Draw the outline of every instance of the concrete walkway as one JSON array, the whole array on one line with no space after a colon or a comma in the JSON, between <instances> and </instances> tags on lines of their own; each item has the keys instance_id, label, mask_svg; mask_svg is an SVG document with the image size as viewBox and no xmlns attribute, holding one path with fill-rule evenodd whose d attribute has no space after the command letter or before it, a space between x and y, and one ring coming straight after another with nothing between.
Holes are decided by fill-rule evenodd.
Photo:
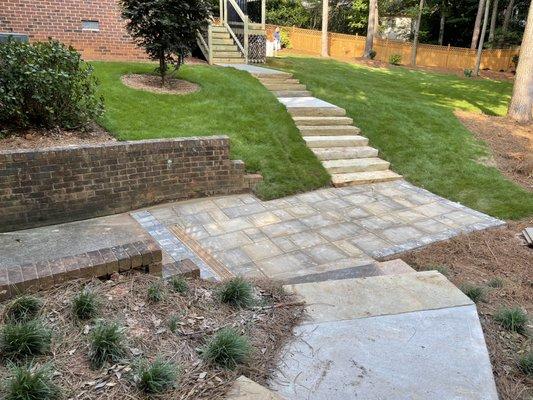
<instances>
[{"instance_id":1,"label":"concrete walkway","mask_svg":"<svg viewBox=\"0 0 533 400\"><path fill-rule=\"evenodd\" d=\"M312 275L326 279L374 274L381 275L373 267L376 259L396 254L467 232L502 225L501 221L440 197L401 180L393 182L338 188L323 189L271 201L262 201L251 194L246 194L193 200L166 204L132 214L159 243L165 251L177 260L190 257L191 248L201 249L202 276L209 278L215 277L222 266L236 275L281 279L292 282L301 281ZM217 264L214 268L209 268L213 261Z\"/></svg>"}]
</instances>

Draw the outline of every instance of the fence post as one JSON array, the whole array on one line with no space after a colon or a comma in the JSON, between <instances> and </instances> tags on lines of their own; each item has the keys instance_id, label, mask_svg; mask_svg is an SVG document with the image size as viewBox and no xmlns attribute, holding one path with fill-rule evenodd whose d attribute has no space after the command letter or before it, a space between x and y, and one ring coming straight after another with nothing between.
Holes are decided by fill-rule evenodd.
<instances>
[{"instance_id":1,"label":"fence post","mask_svg":"<svg viewBox=\"0 0 533 400\"><path fill-rule=\"evenodd\" d=\"M445 63L445 67L447 70L448 66L450 50L450 44L448 44L447 49Z\"/></svg>"}]
</instances>

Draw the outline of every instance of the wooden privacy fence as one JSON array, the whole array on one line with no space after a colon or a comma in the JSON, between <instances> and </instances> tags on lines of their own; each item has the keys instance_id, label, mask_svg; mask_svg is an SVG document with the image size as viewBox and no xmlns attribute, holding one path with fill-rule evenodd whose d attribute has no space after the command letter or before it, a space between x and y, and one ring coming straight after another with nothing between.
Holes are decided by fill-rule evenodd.
<instances>
[{"instance_id":1,"label":"wooden privacy fence","mask_svg":"<svg viewBox=\"0 0 533 400\"><path fill-rule=\"evenodd\" d=\"M416 64L420 66L456 69L474 69L476 56L476 50L460 47L419 44L417 51ZM328 33L329 55L334 58L347 60L361 57L363 53L366 37L364 36L333 33ZM291 27L280 27L281 30L287 34L292 49L314 55L321 55L321 31ZM496 71L508 71L515 67L511 59L520 52L518 48L512 49L483 49L480 69L488 69ZM397 54L401 56L401 64L410 64L412 43L406 42L377 38L374 41L374 49L377 53L375 59L388 63L390 55ZM266 25L267 34L270 39L275 28L274 25Z\"/></svg>"}]
</instances>

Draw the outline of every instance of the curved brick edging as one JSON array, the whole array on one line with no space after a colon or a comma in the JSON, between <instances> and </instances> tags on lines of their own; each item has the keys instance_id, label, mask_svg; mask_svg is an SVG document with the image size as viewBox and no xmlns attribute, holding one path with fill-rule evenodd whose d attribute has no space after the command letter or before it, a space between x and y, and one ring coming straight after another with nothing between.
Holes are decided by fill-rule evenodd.
<instances>
[{"instance_id":1,"label":"curved brick edging","mask_svg":"<svg viewBox=\"0 0 533 400\"><path fill-rule=\"evenodd\" d=\"M89 218L123 212L166 201L213 195L237 193L247 191L259 179L256 175L250 176L245 175L244 162L230 160L229 155L230 144L227 136L181 138L165 140L149 140L109 143L34 150L16 150L0 151L0 232Z\"/></svg>"}]
</instances>

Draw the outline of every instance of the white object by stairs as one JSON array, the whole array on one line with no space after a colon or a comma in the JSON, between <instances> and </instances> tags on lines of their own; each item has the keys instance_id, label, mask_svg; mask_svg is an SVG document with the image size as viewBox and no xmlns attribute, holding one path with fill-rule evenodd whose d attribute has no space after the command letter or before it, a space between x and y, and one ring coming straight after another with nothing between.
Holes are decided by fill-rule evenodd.
<instances>
[{"instance_id":1,"label":"white object by stairs","mask_svg":"<svg viewBox=\"0 0 533 400\"><path fill-rule=\"evenodd\" d=\"M313 97L303 84L288 73L264 69L256 69L252 74L286 106L307 145L321 161L326 170L331 174L333 185L337 187L362 184L391 181L402 177L389 169L390 164L378 157L378 150L368 146L368 139L360 134L360 129L352 125L354 120L346 116L345 110Z\"/></svg>"}]
</instances>

